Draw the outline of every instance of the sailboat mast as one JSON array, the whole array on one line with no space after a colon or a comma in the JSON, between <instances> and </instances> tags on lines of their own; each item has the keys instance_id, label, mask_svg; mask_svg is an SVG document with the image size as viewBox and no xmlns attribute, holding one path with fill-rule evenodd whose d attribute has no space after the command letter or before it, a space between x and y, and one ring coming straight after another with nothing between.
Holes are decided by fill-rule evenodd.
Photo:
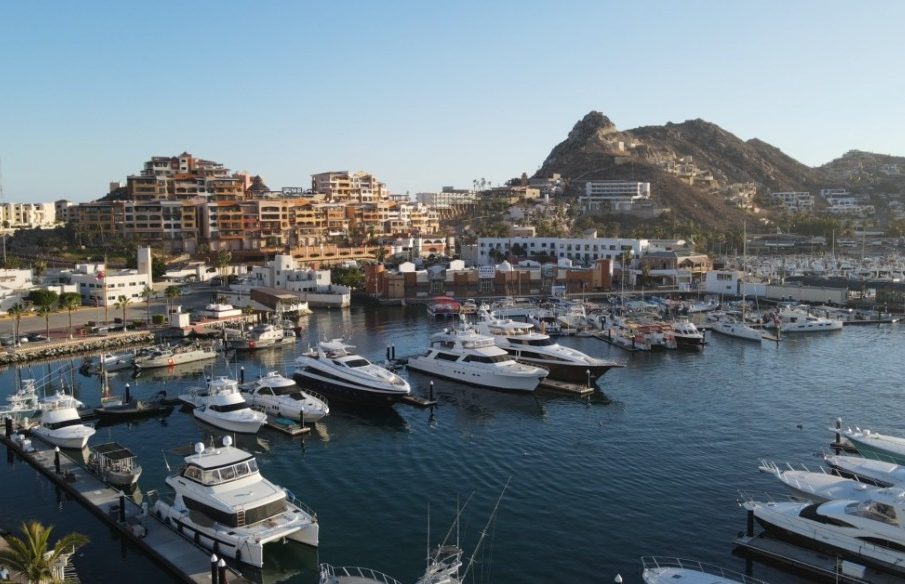
<instances>
[{"instance_id":1,"label":"sailboat mast","mask_svg":"<svg viewBox=\"0 0 905 584\"><path fill-rule=\"evenodd\" d=\"M481 545L487 534L488 529L496 514L505 493L511 481L511 475L507 480L499 496L488 521L481 533L480 537L474 551L471 556L468 564L462 578L462 582L466 579L474 563L476 557Z\"/></svg>"}]
</instances>

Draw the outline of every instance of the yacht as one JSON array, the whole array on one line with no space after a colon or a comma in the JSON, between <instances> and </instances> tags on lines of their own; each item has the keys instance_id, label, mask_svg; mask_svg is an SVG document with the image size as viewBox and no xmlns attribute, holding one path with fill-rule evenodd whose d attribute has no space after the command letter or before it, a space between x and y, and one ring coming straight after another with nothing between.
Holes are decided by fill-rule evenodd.
<instances>
[{"instance_id":1,"label":"yacht","mask_svg":"<svg viewBox=\"0 0 905 584\"><path fill-rule=\"evenodd\" d=\"M135 357L134 362L135 369L147 369L167 367L209 359L214 359L217 355L216 350L212 347L205 347L194 345L171 348L156 348Z\"/></svg>"},{"instance_id":2,"label":"yacht","mask_svg":"<svg viewBox=\"0 0 905 584\"><path fill-rule=\"evenodd\" d=\"M296 336L294 331L270 324L258 324L247 331L225 330L224 344L227 349L240 350L255 350L296 343Z\"/></svg>"},{"instance_id":3,"label":"yacht","mask_svg":"<svg viewBox=\"0 0 905 584\"><path fill-rule=\"evenodd\" d=\"M303 392L293 380L287 378L275 371L271 371L254 382L241 386L242 394L246 402L253 407L269 415L280 416L307 423L317 422L329 413L329 408L325 400L311 392Z\"/></svg>"},{"instance_id":4,"label":"yacht","mask_svg":"<svg viewBox=\"0 0 905 584\"><path fill-rule=\"evenodd\" d=\"M696 325L686 318L681 318L671 323L674 338L678 348L702 348L705 344L705 338L702 330L698 329Z\"/></svg>"},{"instance_id":5,"label":"yacht","mask_svg":"<svg viewBox=\"0 0 905 584\"><path fill-rule=\"evenodd\" d=\"M57 392L54 396L40 400L41 416L39 425L32 429L32 433L49 443L62 448L83 449L91 436L95 435L95 429L82 423L78 410L83 404L71 396Z\"/></svg>"},{"instance_id":6,"label":"yacht","mask_svg":"<svg viewBox=\"0 0 905 584\"><path fill-rule=\"evenodd\" d=\"M741 319L726 314L725 316L711 323L711 330L722 335L749 341L759 342L763 340L763 332L748 325Z\"/></svg>"},{"instance_id":7,"label":"yacht","mask_svg":"<svg viewBox=\"0 0 905 584\"><path fill-rule=\"evenodd\" d=\"M877 487L850 478L846 478L822 468L814 471L802 465L799 469L787 464L783 468L773 462L762 461L758 469L773 475L792 491L794 498L816 502L821 502L837 499L862 500L870 496Z\"/></svg>"},{"instance_id":8,"label":"yacht","mask_svg":"<svg viewBox=\"0 0 905 584\"><path fill-rule=\"evenodd\" d=\"M822 503L796 502L769 502L747 501L743 504L746 509L753 512L755 519L768 531L852 561L901 576L905 574L905 490L894 487L874 490L868 499L862 500L839 499Z\"/></svg>"},{"instance_id":9,"label":"yacht","mask_svg":"<svg viewBox=\"0 0 905 584\"><path fill-rule=\"evenodd\" d=\"M102 371L111 372L134 368L135 351L127 351L120 353L103 353L93 359L88 360L83 366L86 373L91 374L98 374Z\"/></svg>"},{"instance_id":10,"label":"yacht","mask_svg":"<svg viewBox=\"0 0 905 584\"><path fill-rule=\"evenodd\" d=\"M186 457L184 466L177 472L167 477L165 482L176 492L171 503L157 497L153 509L155 514L185 537L218 554L259 568L263 566L265 545L272 542L295 541L314 547L318 546L319 526L315 515L298 501L289 491L270 482L262 476L253 455L233 446L230 436L225 436L221 448L206 449L202 443L195 444L195 453Z\"/></svg>"},{"instance_id":11,"label":"yacht","mask_svg":"<svg viewBox=\"0 0 905 584\"><path fill-rule=\"evenodd\" d=\"M784 306L779 310L765 316L764 327L770 329L778 329L780 333L818 332L842 330L844 324L841 320L817 316L812 314L806 309L800 307Z\"/></svg>"},{"instance_id":12,"label":"yacht","mask_svg":"<svg viewBox=\"0 0 905 584\"><path fill-rule=\"evenodd\" d=\"M493 336L482 335L469 328L458 329L447 329L431 336L431 345L423 354L409 359L407 365L411 369L469 384L504 390L533 391L548 374L547 370L532 366L518 363L504 350L496 346Z\"/></svg>"},{"instance_id":13,"label":"yacht","mask_svg":"<svg viewBox=\"0 0 905 584\"><path fill-rule=\"evenodd\" d=\"M455 318L461 313L461 304L457 301L451 298L445 297L436 297L427 307L427 311L429 315L435 318Z\"/></svg>"},{"instance_id":14,"label":"yacht","mask_svg":"<svg viewBox=\"0 0 905 584\"><path fill-rule=\"evenodd\" d=\"M388 575L372 569L358 566L333 566L329 564L323 563L320 566L319 584L402 584L397 580Z\"/></svg>"},{"instance_id":15,"label":"yacht","mask_svg":"<svg viewBox=\"0 0 905 584\"><path fill-rule=\"evenodd\" d=\"M179 395L179 400L194 407L193 413L196 418L218 428L232 432L255 434L265 422L267 417L265 413L253 410L248 405L239 390L237 381L221 376L209 381L207 388L191 388L188 393Z\"/></svg>"},{"instance_id":16,"label":"yacht","mask_svg":"<svg viewBox=\"0 0 905 584\"><path fill-rule=\"evenodd\" d=\"M0 418L8 416L15 419L27 417L34 415L40 408L35 379L23 379L19 388L16 392L6 398L8 403L5 407L0 407Z\"/></svg>"},{"instance_id":17,"label":"yacht","mask_svg":"<svg viewBox=\"0 0 905 584\"><path fill-rule=\"evenodd\" d=\"M645 584L673 584L679 582L690 584L767 584L762 581L743 574L724 569L720 567L696 561L677 558L646 556L642 558L643 571L641 576Z\"/></svg>"},{"instance_id":18,"label":"yacht","mask_svg":"<svg viewBox=\"0 0 905 584\"><path fill-rule=\"evenodd\" d=\"M293 377L303 389L310 387L327 395L357 405L389 405L410 394L411 390L409 383L396 374L350 351L355 348L340 339L320 342L317 347L301 355L295 362L296 367Z\"/></svg>"},{"instance_id":19,"label":"yacht","mask_svg":"<svg viewBox=\"0 0 905 584\"><path fill-rule=\"evenodd\" d=\"M567 381L592 383L613 367L619 367L617 363L606 361L589 356L575 349L564 347L552 340L549 335L537 332L531 324L496 318L490 313L483 309L478 312L475 328L478 333L490 336L494 339L496 345L510 354L516 361L530 365L542 367L548 370L550 378Z\"/></svg>"},{"instance_id":20,"label":"yacht","mask_svg":"<svg viewBox=\"0 0 905 584\"><path fill-rule=\"evenodd\" d=\"M848 428L841 432L842 436L850 442L863 457L905 465L905 438L874 432L868 429L862 430L858 428Z\"/></svg>"},{"instance_id":21,"label":"yacht","mask_svg":"<svg viewBox=\"0 0 905 584\"><path fill-rule=\"evenodd\" d=\"M840 476L857 479L859 481L881 487L888 487L898 484L905 483L905 466L894 463L854 456L826 454L823 459Z\"/></svg>"}]
</instances>

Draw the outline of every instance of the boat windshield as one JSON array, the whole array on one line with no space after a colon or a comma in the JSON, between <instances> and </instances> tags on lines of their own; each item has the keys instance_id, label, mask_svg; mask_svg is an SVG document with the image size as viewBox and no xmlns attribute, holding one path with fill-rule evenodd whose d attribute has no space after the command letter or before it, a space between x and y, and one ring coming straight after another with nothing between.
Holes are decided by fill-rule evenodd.
<instances>
[{"instance_id":1,"label":"boat windshield","mask_svg":"<svg viewBox=\"0 0 905 584\"><path fill-rule=\"evenodd\" d=\"M509 361L512 359L508 354L503 354L501 355L490 356L478 355L467 355L464 360L466 362L489 363L497 363Z\"/></svg>"},{"instance_id":2,"label":"boat windshield","mask_svg":"<svg viewBox=\"0 0 905 584\"><path fill-rule=\"evenodd\" d=\"M294 397L295 394L298 393L298 388L294 384L289 386L282 387L276 388L271 388L274 394L280 396L288 395Z\"/></svg>"},{"instance_id":3,"label":"boat windshield","mask_svg":"<svg viewBox=\"0 0 905 584\"><path fill-rule=\"evenodd\" d=\"M243 401L235 403L223 405L215 404L210 405L211 409L218 412L232 412L247 409L248 407L247 403Z\"/></svg>"},{"instance_id":4,"label":"boat windshield","mask_svg":"<svg viewBox=\"0 0 905 584\"><path fill-rule=\"evenodd\" d=\"M478 339L476 340L462 341L462 346L466 349L477 349L491 347L495 345L494 341L491 339Z\"/></svg>"},{"instance_id":5,"label":"boat windshield","mask_svg":"<svg viewBox=\"0 0 905 584\"><path fill-rule=\"evenodd\" d=\"M896 511L894 506L877 501L869 500L857 504L848 506L845 512L877 521L879 521L893 525L897 525L896 515Z\"/></svg>"},{"instance_id":6,"label":"boat windshield","mask_svg":"<svg viewBox=\"0 0 905 584\"><path fill-rule=\"evenodd\" d=\"M349 368L353 368L364 367L370 365L370 363L367 359L361 358L353 359L347 360L342 363Z\"/></svg>"},{"instance_id":7,"label":"boat windshield","mask_svg":"<svg viewBox=\"0 0 905 584\"><path fill-rule=\"evenodd\" d=\"M255 459L252 458L235 464L217 469L206 470L194 465L187 466L183 471L183 476L189 479L204 485L215 485L220 484L248 476L258 472L258 467Z\"/></svg>"}]
</instances>

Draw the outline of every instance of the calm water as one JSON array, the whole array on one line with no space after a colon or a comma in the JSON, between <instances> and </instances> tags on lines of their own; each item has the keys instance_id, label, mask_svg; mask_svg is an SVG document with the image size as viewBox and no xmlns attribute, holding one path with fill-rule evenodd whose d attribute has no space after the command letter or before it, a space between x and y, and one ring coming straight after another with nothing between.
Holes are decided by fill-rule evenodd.
<instances>
[{"instance_id":1,"label":"calm water","mask_svg":"<svg viewBox=\"0 0 905 584\"><path fill-rule=\"evenodd\" d=\"M640 581L640 555L675 555L744 570L744 562L732 555L732 539L745 527L745 514L737 505L738 491L779 492L778 483L755 469L760 458L817 463L814 455L832 439L828 429L837 415L854 424L894 432L905 429L905 413L897 407L904 391L899 379L905 351L905 327L849 327L842 333L790 337L780 345L757 345L716 336L702 353L630 355L594 339L570 338L561 341L596 355L625 362L627 367L606 373L599 385L608 398L588 401L554 394L512 395L436 381L440 404L432 411L401 405L387 415L365 417L337 412L322 421L304 441L264 430L255 438L240 438L239 445L255 452L265 475L290 489L318 512L322 530L319 558L293 547L280 550L267 574L291 582L316 582L316 562L372 567L411 583L423 572L428 523L432 545L438 543L454 519L457 501L473 495L460 523L462 542L469 555L507 477L512 482L472 569L477 581L500 583L609 582L620 572L627 582ZM25 464L4 464L0 476L0 526L10 529L31 517L90 534L93 541L76 561L85 582L117 582L126 563L135 583L168 581L149 561L122 546L99 521L73 501L60 500L54 488ZM356 309L318 312L308 320L309 340L346 336L370 359L383 359L386 345L395 344L398 357L416 352L441 325L427 320L422 307ZM162 487L165 470L162 450L209 438L209 431L179 409L167 419L101 429L92 442L118 440L135 450L145 470L139 485L145 490ZM163 388L172 393L203 378L201 367L157 376L111 376L116 392L129 380L134 396L147 397ZM241 360L249 378L260 370L288 368L296 351L284 348ZM98 403L97 380L76 376L82 400ZM796 578L754 563L753 575L775 582L794 582ZM409 373L415 391L426 391L428 377ZM39 377L61 364L41 365L22 375ZM14 387L14 371L2 373L4 392ZM222 361L213 373L228 373Z\"/></svg>"}]
</instances>

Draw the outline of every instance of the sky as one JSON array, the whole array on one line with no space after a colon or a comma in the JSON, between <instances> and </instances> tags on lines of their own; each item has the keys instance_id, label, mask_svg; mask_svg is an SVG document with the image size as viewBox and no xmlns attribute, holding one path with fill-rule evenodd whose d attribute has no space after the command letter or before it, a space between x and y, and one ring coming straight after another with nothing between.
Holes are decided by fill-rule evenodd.
<instances>
[{"instance_id":1,"label":"sky","mask_svg":"<svg viewBox=\"0 0 905 584\"><path fill-rule=\"evenodd\" d=\"M5 201L93 200L105 194L109 183L137 173L151 156L188 153L262 176L270 188L310 185L310 174L331 170L364 170L374 174L395 193L435 191L446 185L468 187L480 177L497 184L525 172L532 174L578 120L593 109L604 113L621 129L703 118L745 139L759 137L808 165L821 165L853 148L905 156L905 45L901 35L905 1L609 1L345 1L39 2L0 1L0 164Z\"/></svg>"}]
</instances>

